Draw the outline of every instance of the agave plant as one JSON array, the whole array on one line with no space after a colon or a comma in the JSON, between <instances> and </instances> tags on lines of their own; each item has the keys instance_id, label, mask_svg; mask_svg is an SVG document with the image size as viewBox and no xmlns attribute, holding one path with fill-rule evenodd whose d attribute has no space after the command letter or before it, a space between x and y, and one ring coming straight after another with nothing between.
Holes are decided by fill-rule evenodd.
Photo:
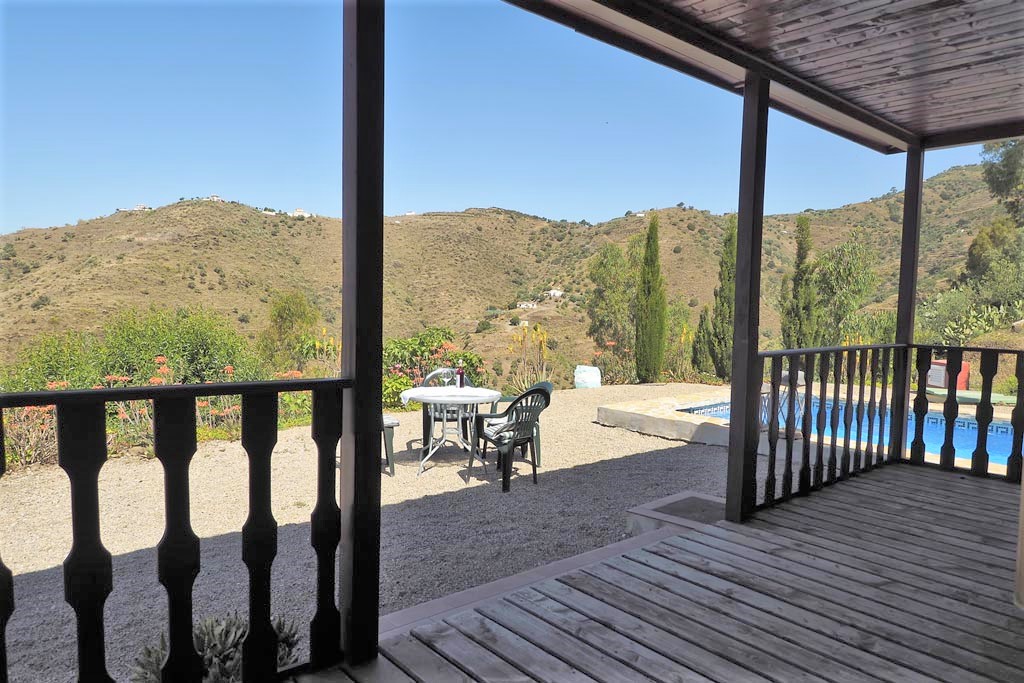
<instances>
[{"instance_id":1,"label":"agave plant","mask_svg":"<svg viewBox=\"0 0 1024 683\"><path fill-rule=\"evenodd\" d=\"M248 630L248 620L234 613L225 617L211 617L196 623L193 629L193 642L204 663L204 683L234 683L242 681L242 645ZM168 651L166 634L161 634L156 645L146 645L135 660L131 676L132 683L161 683L161 670ZM299 640L298 629L294 622L279 617L272 622L278 638L278 650L277 665L279 669L295 664L297 660L295 650Z\"/></svg>"}]
</instances>

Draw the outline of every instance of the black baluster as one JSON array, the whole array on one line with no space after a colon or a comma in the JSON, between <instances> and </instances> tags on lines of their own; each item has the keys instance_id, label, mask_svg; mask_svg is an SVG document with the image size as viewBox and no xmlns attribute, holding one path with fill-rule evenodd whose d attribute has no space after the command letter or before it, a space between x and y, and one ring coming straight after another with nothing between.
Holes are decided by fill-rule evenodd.
<instances>
[{"instance_id":1,"label":"black baluster","mask_svg":"<svg viewBox=\"0 0 1024 683\"><path fill-rule=\"evenodd\" d=\"M311 663L314 668L324 668L341 658L341 627L340 614L335 601L335 581L336 555L341 533L340 511L337 503L336 480L338 444L341 436L341 389L333 387L314 390L312 401L312 437L317 446L317 502L311 516L311 541L317 557L317 583L316 612L310 626L310 641Z\"/></svg>"},{"instance_id":2,"label":"black baluster","mask_svg":"<svg viewBox=\"0 0 1024 683\"><path fill-rule=\"evenodd\" d=\"M112 589L112 557L101 542L98 491L98 475L106 459L105 405L102 401L70 401L58 405L57 413L58 463L70 479L73 540L71 550L64 562L65 599L76 613L78 664L78 678L82 681L112 681L106 670L105 655L104 605Z\"/></svg>"},{"instance_id":3,"label":"black baluster","mask_svg":"<svg viewBox=\"0 0 1024 683\"><path fill-rule=\"evenodd\" d=\"M843 357L842 350L834 352L834 371L833 400L831 414L831 429L830 452L828 460L828 466L827 483L835 482L837 465L838 447L838 430L840 422L840 390L842 377Z\"/></svg>"},{"instance_id":4,"label":"black baluster","mask_svg":"<svg viewBox=\"0 0 1024 683\"><path fill-rule=\"evenodd\" d=\"M3 562L0 557L0 683L8 683L7 649L6 642L6 626L14 610L13 575L11 571ZM0 480L2 478L6 468L5 437L3 419L3 411L0 409Z\"/></svg>"},{"instance_id":5,"label":"black baluster","mask_svg":"<svg viewBox=\"0 0 1024 683\"><path fill-rule=\"evenodd\" d=\"M828 381L830 370L830 356L826 351L820 354L819 395L819 405L817 419L817 436L816 459L813 478L813 487L817 489L823 485L825 437L828 411L827 403L828 395Z\"/></svg>"},{"instance_id":6,"label":"black baluster","mask_svg":"<svg viewBox=\"0 0 1024 683\"><path fill-rule=\"evenodd\" d=\"M856 350L847 351L846 374L846 398L843 410L843 421L844 429L843 450L840 467L839 480L845 479L849 475L852 464L851 442L853 427L853 420L855 411L854 394L857 354Z\"/></svg>"},{"instance_id":7,"label":"black baluster","mask_svg":"<svg viewBox=\"0 0 1024 683\"><path fill-rule=\"evenodd\" d=\"M179 681L202 681L204 673L203 660L195 649L193 641L193 613L192 598L194 582L200 571L200 543L190 524L189 467L196 450L196 408L194 398L162 398L154 400L154 451L164 470L165 496L165 532L158 546L158 577L167 592L169 625L168 654L162 669L162 680L168 683Z\"/></svg>"},{"instance_id":8,"label":"black baluster","mask_svg":"<svg viewBox=\"0 0 1024 683\"><path fill-rule=\"evenodd\" d=\"M878 440L876 458L876 464L880 465L885 463L887 459L886 445L887 441L885 430L888 411L888 381L891 358L891 351L888 347L882 350L881 369L882 376L878 412ZM898 457L896 450L890 455L894 460ZM900 353L906 353L905 348Z\"/></svg>"},{"instance_id":9,"label":"black baluster","mask_svg":"<svg viewBox=\"0 0 1024 683\"><path fill-rule=\"evenodd\" d=\"M915 417L915 431L914 438L911 444L911 464L924 464L925 445L923 435L928 407L927 389L928 373L931 366L932 348L917 348L916 368L918 375L918 390L913 405ZM899 389L894 387L894 391Z\"/></svg>"},{"instance_id":10,"label":"black baluster","mask_svg":"<svg viewBox=\"0 0 1024 683\"><path fill-rule=\"evenodd\" d=\"M796 400L796 391L798 384L799 369L798 356L794 355L789 357L787 385L786 428L785 434L786 444L784 471L784 477L782 487L782 498L790 497L792 490L793 469L792 465L795 440Z\"/></svg>"},{"instance_id":11,"label":"black baluster","mask_svg":"<svg viewBox=\"0 0 1024 683\"><path fill-rule=\"evenodd\" d=\"M878 367L879 361L879 349L875 348L870 351L870 364L869 368L870 378L870 389L867 407L867 431L866 446L864 456L864 470L870 470L874 465L874 423L877 410L876 399ZM863 399L863 378L862 380L862 401Z\"/></svg>"},{"instance_id":12,"label":"black baluster","mask_svg":"<svg viewBox=\"0 0 1024 683\"><path fill-rule=\"evenodd\" d=\"M980 401L976 409L976 417L978 432L976 449L972 455L971 472L976 475L988 475L989 455L987 444L988 436L988 430L993 418L992 391L993 379L998 369L999 353L994 351L983 351L981 355L981 365L980 369L983 381Z\"/></svg>"},{"instance_id":13,"label":"black baluster","mask_svg":"<svg viewBox=\"0 0 1024 683\"><path fill-rule=\"evenodd\" d=\"M1022 471L1022 463L1024 463L1024 436L1024 352L1017 352L1016 357L1015 375L1017 382L1017 390L1016 403L1012 413L1011 422L1013 429L1013 439L1011 451L1007 464L1007 480L1020 484Z\"/></svg>"},{"instance_id":14,"label":"black baluster","mask_svg":"<svg viewBox=\"0 0 1024 683\"><path fill-rule=\"evenodd\" d=\"M962 365L962 349L950 349L947 355L946 367L947 383L947 395L944 405L943 413L945 421L945 437L940 453L940 467L944 469L953 469L955 465L955 447L953 441L956 420L959 414L959 409L957 397L957 384Z\"/></svg>"},{"instance_id":15,"label":"black baluster","mask_svg":"<svg viewBox=\"0 0 1024 683\"><path fill-rule=\"evenodd\" d=\"M777 448L779 436L779 426L778 422L779 408L779 392L781 381L782 364L783 360L781 356L773 356L771 364L770 387L770 397L768 415L768 459L765 486L765 503L770 504L775 498L776 477L775 473Z\"/></svg>"},{"instance_id":16,"label":"black baluster","mask_svg":"<svg viewBox=\"0 0 1024 683\"><path fill-rule=\"evenodd\" d=\"M278 639L271 621L271 568L277 549L277 524L271 510L271 457L277 438L278 398L275 393L263 394L247 394L242 396L242 444L249 459L249 514L242 531L242 557L249 574L249 629L243 644L243 682L252 683L276 680Z\"/></svg>"},{"instance_id":17,"label":"black baluster","mask_svg":"<svg viewBox=\"0 0 1024 683\"><path fill-rule=\"evenodd\" d=\"M798 490L801 495L806 495L810 492L811 480L811 447L810 443L813 415L813 395L814 353L807 353L804 358L805 375L804 380L804 403L802 421L802 463L799 473Z\"/></svg>"},{"instance_id":18,"label":"black baluster","mask_svg":"<svg viewBox=\"0 0 1024 683\"><path fill-rule=\"evenodd\" d=\"M856 432L853 469L854 473L862 471L864 457L862 443L864 414L865 412L865 389L867 370L868 349L860 349L858 357L858 369L857 367L859 385L858 394L858 398L856 406Z\"/></svg>"}]
</instances>

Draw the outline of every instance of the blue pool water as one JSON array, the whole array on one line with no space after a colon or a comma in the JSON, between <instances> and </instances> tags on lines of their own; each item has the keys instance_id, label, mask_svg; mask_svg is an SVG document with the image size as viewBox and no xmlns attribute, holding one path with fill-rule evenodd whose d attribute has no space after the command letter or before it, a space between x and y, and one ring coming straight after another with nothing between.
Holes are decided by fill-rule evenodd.
<instances>
[{"instance_id":1,"label":"blue pool water","mask_svg":"<svg viewBox=\"0 0 1024 683\"><path fill-rule=\"evenodd\" d=\"M1012 447L1013 430L1010 422L995 420L989 425L987 446L990 464L1006 464ZM976 447L978 426L974 416L964 416L956 419L953 434L953 442L958 458L970 458ZM945 439L945 418L939 412L930 412L925 416L924 431L925 452L938 454ZM682 409L686 412L728 419L730 415L730 403L718 403ZM845 402L840 402L839 407L840 421L837 438L840 445L845 435ZM833 402L829 399L826 403L826 418L825 439L828 444L831 438L831 414ZM821 399L813 398L812 436L817 434L817 418ZM913 439L916 425L916 416L912 414L909 420L907 439L908 449ZM797 399L796 429L799 434L802 428L802 396ZM779 412L780 439L784 439L785 411L785 407ZM879 440L879 423L876 415L872 440L876 445ZM862 423L862 439L867 440L867 416L866 411ZM851 426L851 438L856 438L857 430L855 414ZM883 437L888 441L889 429L888 415Z\"/></svg>"}]
</instances>

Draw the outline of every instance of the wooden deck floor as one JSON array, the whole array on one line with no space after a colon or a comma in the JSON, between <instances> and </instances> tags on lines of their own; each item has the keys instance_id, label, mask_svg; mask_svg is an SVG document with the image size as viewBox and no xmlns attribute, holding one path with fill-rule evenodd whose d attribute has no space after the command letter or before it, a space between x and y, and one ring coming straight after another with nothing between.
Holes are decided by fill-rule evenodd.
<instances>
[{"instance_id":1,"label":"wooden deck floor","mask_svg":"<svg viewBox=\"0 0 1024 683\"><path fill-rule=\"evenodd\" d=\"M1012 603L1019 487L901 464L875 471L762 513L747 525L693 523L680 534L490 599L381 641L379 662L356 671L322 674L321 681L551 681L555 682L746 681L925 682L1024 681L1024 615Z\"/></svg>"}]
</instances>

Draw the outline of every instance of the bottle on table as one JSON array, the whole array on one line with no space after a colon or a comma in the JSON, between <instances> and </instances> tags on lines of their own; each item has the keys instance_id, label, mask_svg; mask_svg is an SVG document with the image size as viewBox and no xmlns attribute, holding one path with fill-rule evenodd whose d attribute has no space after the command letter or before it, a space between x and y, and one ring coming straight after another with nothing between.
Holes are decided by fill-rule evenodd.
<instances>
[{"instance_id":1,"label":"bottle on table","mask_svg":"<svg viewBox=\"0 0 1024 683\"><path fill-rule=\"evenodd\" d=\"M463 366L463 362L464 361L460 360L456 371L457 385L458 388L463 388L465 385L465 374Z\"/></svg>"}]
</instances>

